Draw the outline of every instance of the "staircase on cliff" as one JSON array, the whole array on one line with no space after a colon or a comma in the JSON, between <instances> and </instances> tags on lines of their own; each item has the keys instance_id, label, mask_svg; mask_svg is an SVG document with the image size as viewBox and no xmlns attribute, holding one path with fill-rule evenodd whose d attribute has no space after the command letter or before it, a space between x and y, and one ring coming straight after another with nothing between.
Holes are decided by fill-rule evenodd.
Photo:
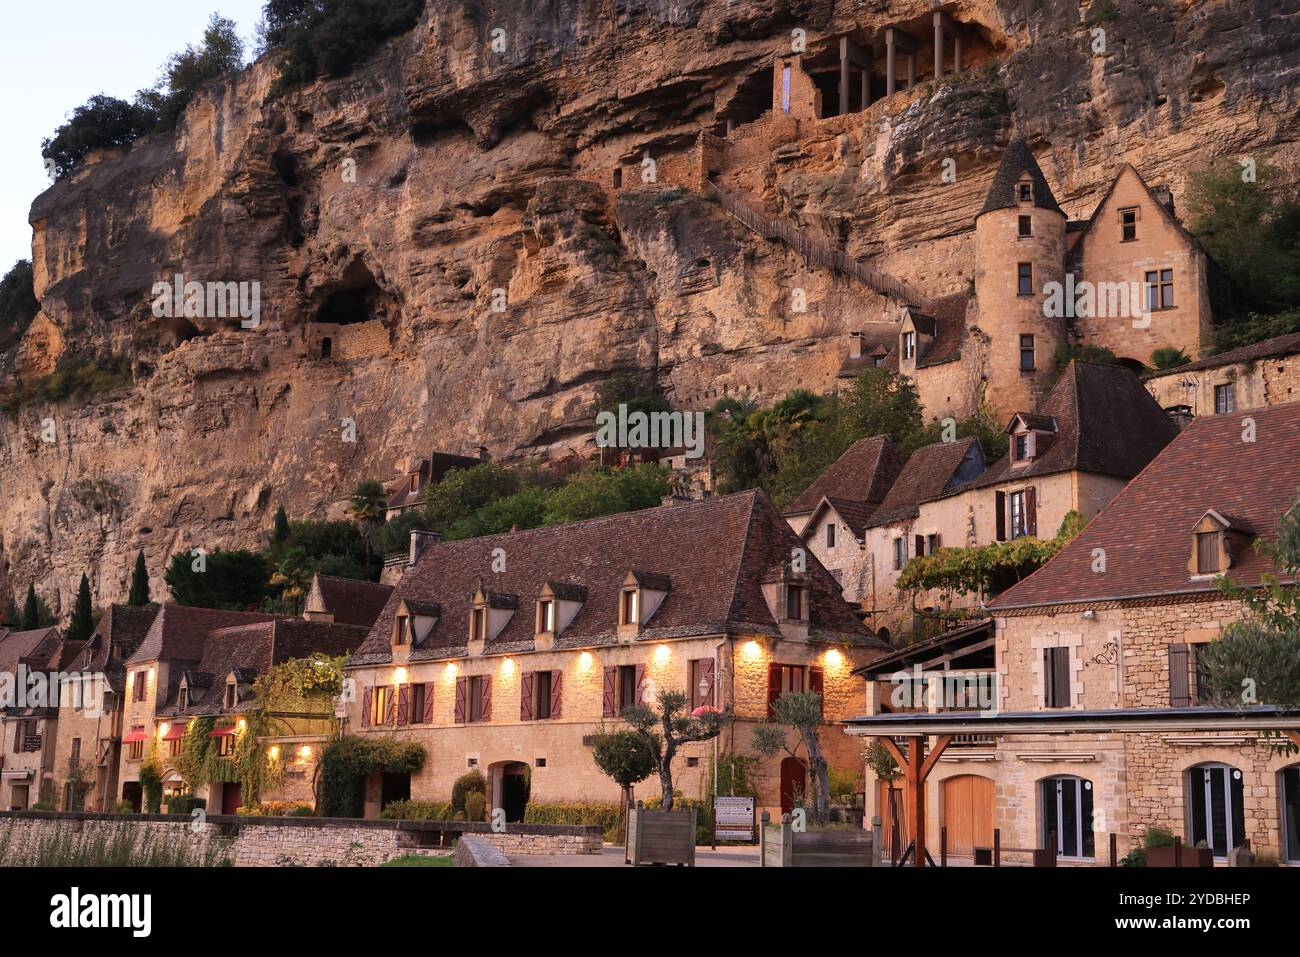
<instances>
[{"instance_id":1,"label":"staircase on cliff","mask_svg":"<svg viewBox=\"0 0 1300 957\"><path fill-rule=\"evenodd\" d=\"M881 295L890 297L928 313L931 308L931 299L907 282L870 267L848 255L834 243L812 231L791 224L787 221L770 217L758 206L736 193L725 190L710 178L709 186L723 208L744 225L765 239L778 239L810 261L829 269L854 278Z\"/></svg>"}]
</instances>

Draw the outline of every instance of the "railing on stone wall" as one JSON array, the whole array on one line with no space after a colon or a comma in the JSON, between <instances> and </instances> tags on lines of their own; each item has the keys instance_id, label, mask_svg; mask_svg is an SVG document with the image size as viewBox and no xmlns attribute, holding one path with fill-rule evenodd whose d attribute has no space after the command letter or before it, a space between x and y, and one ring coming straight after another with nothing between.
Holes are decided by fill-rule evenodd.
<instances>
[{"instance_id":1,"label":"railing on stone wall","mask_svg":"<svg viewBox=\"0 0 1300 957\"><path fill-rule=\"evenodd\" d=\"M744 225L765 239L778 239L808 260L842 274L851 276L878 293L923 310L932 309L932 302L928 297L910 284L866 265L859 260L850 256L830 241L783 220L770 217L738 195L722 188L715 181L709 181L710 190L724 209Z\"/></svg>"}]
</instances>

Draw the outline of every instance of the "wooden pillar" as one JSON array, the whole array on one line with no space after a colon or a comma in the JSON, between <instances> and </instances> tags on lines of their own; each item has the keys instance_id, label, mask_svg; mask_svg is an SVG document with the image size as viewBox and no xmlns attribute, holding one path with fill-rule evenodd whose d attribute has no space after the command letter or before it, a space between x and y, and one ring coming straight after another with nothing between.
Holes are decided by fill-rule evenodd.
<instances>
[{"instance_id":1,"label":"wooden pillar","mask_svg":"<svg viewBox=\"0 0 1300 957\"><path fill-rule=\"evenodd\" d=\"M910 814L912 821L914 856L914 867L924 867L926 851L926 790L922 769L923 755L926 739L921 736L913 736L909 738L907 779L909 784Z\"/></svg>"},{"instance_id":2,"label":"wooden pillar","mask_svg":"<svg viewBox=\"0 0 1300 957\"><path fill-rule=\"evenodd\" d=\"M937 82L942 76L944 71L944 14L940 11L935 11L933 15L934 41L934 78Z\"/></svg>"},{"instance_id":3,"label":"wooden pillar","mask_svg":"<svg viewBox=\"0 0 1300 957\"><path fill-rule=\"evenodd\" d=\"M896 79L897 57L895 31L893 27L886 29L886 96L892 96L896 90Z\"/></svg>"},{"instance_id":4,"label":"wooden pillar","mask_svg":"<svg viewBox=\"0 0 1300 957\"><path fill-rule=\"evenodd\" d=\"M849 44L849 38L845 36L840 38L839 48L840 52L839 115L850 113L850 92L851 72Z\"/></svg>"}]
</instances>

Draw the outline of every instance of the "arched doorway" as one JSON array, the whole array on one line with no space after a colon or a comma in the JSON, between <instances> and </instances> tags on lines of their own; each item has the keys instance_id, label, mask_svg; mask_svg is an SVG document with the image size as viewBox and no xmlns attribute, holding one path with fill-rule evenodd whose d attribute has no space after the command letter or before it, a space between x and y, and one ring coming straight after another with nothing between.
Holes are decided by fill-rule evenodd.
<instances>
[{"instance_id":1,"label":"arched doorway","mask_svg":"<svg viewBox=\"0 0 1300 957\"><path fill-rule=\"evenodd\" d=\"M495 808L502 808L507 823L517 823L523 821L531 790L531 768L522 762L503 762L491 766L490 771L491 803L488 812L490 816Z\"/></svg>"},{"instance_id":2,"label":"arched doorway","mask_svg":"<svg viewBox=\"0 0 1300 957\"><path fill-rule=\"evenodd\" d=\"M1241 845L1245 837L1244 806L1244 779L1240 770L1225 764L1196 765L1188 770L1186 780L1188 819L1188 844L1196 845L1203 841L1211 848L1216 858L1227 858L1230 851Z\"/></svg>"},{"instance_id":3,"label":"arched doorway","mask_svg":"<svg viewBox=\"0 0 1300 957\"><path fill-rule=\"evenodd\" d=\"M1279 773L1281 784L1281 806L1283 859L1290 864L1300 864L1300 763L1284 769Z\"/></svg>"},{"instance_id":4,"label":"arched doorway","mask_svg":"<svg viewBox=\"0 0 1300 957\"><path fill-rule=\"evenodd\" d=\"M800 760L791 756L782 760L780 767L780 796L782 813L790 813L797 804L803 804L807 796L806 768Z\"/></svg>"},{"instance_id":5,"label":"arched doorway","mask_svg":"<svg viewBox=\"0 0 1300 957\"><path fill-rule=\"evenodd\" d=\"M962 856L973 856L975 847L991 847L993 843L995 787L993 780L977 775L958 775L942 781L943 819L947 832L947 846L950 853Z\"/></svg>"},{"instance_id":6,"label":"arched doorway","mask_svg":"<svg viewBox=\"0 0 1300 957\"><path fill-rule=\"evenodd\" d=\"M1050 847L1054 838L1058 857L1068 859L1095 859L1093 783L1076 775L1044 778L1040 783L1042 838L1044 848Z\"/></svg>"}]
</instances>

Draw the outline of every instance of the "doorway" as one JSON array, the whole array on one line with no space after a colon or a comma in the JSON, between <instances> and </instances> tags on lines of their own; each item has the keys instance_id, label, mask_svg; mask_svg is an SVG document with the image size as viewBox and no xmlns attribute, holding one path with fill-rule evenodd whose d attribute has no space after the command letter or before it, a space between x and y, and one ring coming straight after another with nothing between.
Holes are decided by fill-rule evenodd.
<instances>
[{"instance_id":1,"label":"doorway","mask_svg":"<svg viewBox=\"0 0 1300 957\"><path fill-rule=\"evenodd\" d=\"M531 769L523 762L507 762L491 767L491 781L493 801L489 814L498 807L504 811L507 823L517 823L523 821L531 790Z\"/></svg>"},{"instance_id":2,"label":"doorway","mask_svg":"<svg viewBox=\"0 0 1300 957\"><path fill-rule=\"evenodd\" d=\"M123 782L122 793L122 800L130 804L134 813L140 813L142 808L142 785L137 781Z\"/></svg>"},{"instance_id":3,"label":"doorway","mask_svg":"<svg viewBox=\"0 0 1300 957\"><path fill-rule=\"evenodd\" d=\"M238 807L242 806L242 785L238 782L227 782L222 785L221 792L221 809L219 813L226 814L235 814Z\"/></svg>"},{"instance_id":4,"label":"doorway","mask_svg":"<svg viewBox=\"0 0 1300 957\"><path fill-rule=\"evenodd\" d=\"M1283 770L1280 774L1282 781L1282 803L1284 860L1289 864L1300 864L1300 765L1294 765Z\"/></svg>"},{"instance_id":5,"label":"doorway","mask_svg":"<svg viewBox=\"0 0 1300 957\"><path fill-rule=\"evenodd\" d=\"M963 856L973 856L975 847L991 847L993 843L995 786L993 780L977 775L961 775L945 779L942 785L943 819L947 832L947 845L950 853Z\"/></svg>"},{"instance_id":6,"label":"doorway","mask_svg":"<svg viewBox=\"0 0 1300 957\"><path fill-rule=\"evenodd\" d=\"M1043 847L1048 848L1055 836L1058 859L1091 859L1095 858L1093 798L1093 782L1081 778L1065 776L1045 779L1041 782L1042 828Z\"/></svg>"},{"instance_id":7,"label":"doorway","mask_svg":"<svg viewBox=\"0 0 1300 957\"><path fill-rule=\"evenodd\" d=\"M1212 848L1215 858L1227 858L1230 851L1241 845L1245 837L1243 776L1241 770L1222 764L1192 767L1188 772L1189 844L1196 845L1203 841Z\"/></svg>"},{"instance_id":8,"label":"doorway","mask_svg":"<svg viewBox=\"0 0 1300 957\"><path fill-rule=\"evenodd\" d=\"M803 805L807 796L807 781L806 768L800 760L794 757L788 757L782 760L780 767L780 794L782 814L790 813L796 805Z\"/></svg>"},{"instance_id":9,"label":"doorway","mask_svg":"<svg viewBox=\"0 0 1300 957\"><path fill-rule=\"evenodd\" d=\"M391 803L398 801L410 801L411 779L409 774L391 773L383 773L381 780L381 811Z\"/></svg>"}]
</instances>

